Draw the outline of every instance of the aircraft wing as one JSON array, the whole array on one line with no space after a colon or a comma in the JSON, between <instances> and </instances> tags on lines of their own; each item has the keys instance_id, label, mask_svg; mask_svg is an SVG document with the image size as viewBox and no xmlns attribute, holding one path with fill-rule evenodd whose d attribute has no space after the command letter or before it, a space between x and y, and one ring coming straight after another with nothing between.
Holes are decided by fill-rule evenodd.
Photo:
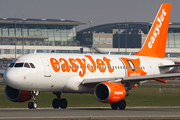
<instances>
[{"instance_id":1,"label":"aircraft wing","mask_svg":"<svg viewBox=\"0 0 180 120\"><path fill-rule=\"evenodd\" d=\"M123 82L128 81L135 81L133 80L137 81L152 80L169 78L180 77L180 73L173 73L169 74L164 74L150 75L138 76L124 77L122 81L125 81Z\"/></svg>"},{"instance_id":2,"label":"aircraft wing","mask_svg":"<svg viewBox=\"0 0 180 120\"><path fill-rule=\"evenodd\" d=\"M86 86L87 87L91 87L91 88L95 87L98 83L103 82L114 82L116 83L125 82L123 83L127 82L131 83L131 82L135 84L141 81L150 80L155 80L157 81L166 83L167 81L166 82L165 78L171 78L180 77L180 73L172 73L170 74L162 74L152 75L136 76L125 77L119 78L121 77L107 78L88 78L83 80L82 84Z\"/></svg>"},{"instance_id":3,"label":"aircraft wing","mask_svg":"<svg viewBox=\"0 0 180 120\"><path fill-rule=\"evenodd\" d=\"M107 81L105 82L110 81L111 82L115 80L120 80L121 82L122 78L86 78L88 79L84 79L82 83L83 84L97 83L102 82L104 82Z\"/></svg>"},{"instance_id":4,"label":"aircraft wing","mask_svg":"<svg viewBox=\"0 0 180 120\"><path fill-rule=\"evenodd\" d=\"M180 67L180 64L175 64L173 65L160 65L159 68L163 68L176 67Z\"/></svg>"}]
</instances>

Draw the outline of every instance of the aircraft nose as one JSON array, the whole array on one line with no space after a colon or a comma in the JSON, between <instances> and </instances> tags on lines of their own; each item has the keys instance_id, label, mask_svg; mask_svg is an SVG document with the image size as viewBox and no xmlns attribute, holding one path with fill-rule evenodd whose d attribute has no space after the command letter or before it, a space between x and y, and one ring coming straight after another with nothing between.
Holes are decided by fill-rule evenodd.
<instances>
[{"instance_id":1,"label":"aircraft nose","mask_svg":"<svg viewBox=\"0 0 180 120\"><path fill-rule=\"evenodd\" d=\"M12 86L17 83L16 77L13 71L11 70L9 70L5 72L3 76L4 81L7 85Z\"/></svg>"}]
</instances>

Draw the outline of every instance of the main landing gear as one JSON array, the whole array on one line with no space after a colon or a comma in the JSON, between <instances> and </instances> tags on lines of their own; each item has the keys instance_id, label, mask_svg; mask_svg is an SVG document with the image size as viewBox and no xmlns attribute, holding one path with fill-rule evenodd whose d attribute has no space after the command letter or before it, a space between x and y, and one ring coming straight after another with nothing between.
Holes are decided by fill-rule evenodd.
<instances>
[{"instance_id":1,"label":"main landing gear","mask_svg":"<svg viewBox=\"0 0 180 120\"><path fill-rule=\"evenodd\" d=\"M36 109L37 107L37 103L35 102L37 94L38 95L39 95L39 91L31 91L32 98L31 96L32 102L29 102L28 104L28 108L31 109Z\"/></svg>"},{"instance_id":2,"label":"main landing gear","mask_svg":"<svg viewBox=\"0 0 180 120\"><path fill-rule=\"evenodd\" d=\"M111 108L115 110L116 109L119 107L120 110L124 110L126 107L126 102L123 98L123 100L116 102L118 103L113 103L111 104Z\"/></svg>"},{"instance_id":3,"label":"main landing gear","mask_svg":"<svg viewBox=\"0 0 180 120\"><path fill-rule=\"evenodd\" d=\"M52 103L53 108L55 109L59 109L60 106L61 108L62 109L66 109L67 105L68 104L66 99L64 98L61 99L61 92L53 92L53 94L54 94L58 97L54 99Z\"/></svg>"}]
</instances>

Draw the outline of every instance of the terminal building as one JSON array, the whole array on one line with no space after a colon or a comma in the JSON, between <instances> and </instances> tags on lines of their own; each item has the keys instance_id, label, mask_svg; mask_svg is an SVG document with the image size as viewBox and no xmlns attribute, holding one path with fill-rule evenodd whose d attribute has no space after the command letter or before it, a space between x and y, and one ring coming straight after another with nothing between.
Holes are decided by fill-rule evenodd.
<instances>
[{"instance_id":1,"label":"terminal building","mask_svg":"<svg viewBox=\"0 0 180 120\"><path fill-rule=\"evenodd\" d=\"M0 69L6 69L12 60L17 57L24 54L35 53L48 53L52 52L59 53L80 53L80 49L83 47L84 53L107 53L111 52L111 54L134 54L139 51L144 42L149 31L152 23L137 22L133 22L113 23L100 25L91 27L77 32L76 26L87 24L82 22L62 19L42 19L22 18L24 19L16 18L0 18ZM180 23L169 23L169 30L167 40L167 46L165 58L166 57L173 60L176 62L180 62L179 58L180 54L179 52L180 46Z\"/></svg>"},{"instance_id":2,"label":"terminal building","mask_svg":"<svg viewBox=\"0 0 180 120\"><path fill-rule=\"evenodd\" d=\"M56 48L58 49L54 52L79 52L79 48L78 50L74 49L68 49L65 47L70 46L79 46L79 42L76 39L77 29L76 31L76 26L82 25L86 23L84 23L76 21L61 19L39 19L25 18L21 19L17 18L0 18L0 68L5 69L12 60L13 59L21 55L26 54L33 53L36 49L36 52L50 52Z\"/></svg>"},{"instance_id":3,"label":"terminal building","mask_svg":"<svg viewBox=\"0 0 180 120\"><path fill-rule=\"evenodd\" d=\"M79 45L98 48L103 51L107 53L110 51L114 54L134 54L139 51L144 42L151 27L152 23L138 22L125 22L123 23L114 23L106 24L95 26L82 30L77 33L77 38L81 44ZM171 57L175 61L179 61L178 59L180 56L180 23L169 23L169 27L168 32L166 47L166 53L165 57Z\"/></svg>"},{"instance_id":4,"label":"terminal building","mask_svg":"<svg viewBox=\"0 0 180 120\"><path fill-rule=\"evenodd\" d=\"M78 46L78 43L76 39L76 26L80 25L85 24L85 23L74 21L67 20L63 19L57 20L59 19L34 19L26 18L28 19L8 18L0 18L0 43L1 47L0 54L26 54L31 53L31 50L27 49L16 49L16 52L14 48L14 47L11 50L11 46L21 46L25 47L26 46ZM6 50L1 48L6 47ZM36 49L36 47L33 48Z\"/></svg>"},{"instance_id":5,"label":"terminal building","mask_svg":"<svg viewBox=\"0 0 180 120\"><path fill-rule=\"evenodd\" d=\"M151 27L151 24L153 23L135 22L128 22L124 23L117 23L105 24L96 26L89 28L83 30L78 32L77 37L81 44L86 46L91 45L94 47L99 46L97 47L106 48L131 48L141 48ZM170 23L169 26L167 41L167 48L180 48L180 23Z\"/></svg>"}]
</instances>

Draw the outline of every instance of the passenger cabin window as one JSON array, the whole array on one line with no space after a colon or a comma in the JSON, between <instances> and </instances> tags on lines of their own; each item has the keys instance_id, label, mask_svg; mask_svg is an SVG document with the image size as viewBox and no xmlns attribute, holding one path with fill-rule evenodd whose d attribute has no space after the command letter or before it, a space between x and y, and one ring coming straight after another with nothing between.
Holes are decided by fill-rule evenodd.
<instances>
[{"instance_id":1,"label":"passenger cabin window","mask_svg":"<svg viewBox=\"0 0 180 120\"><path fill-rule=\"evenodd\" d=\"M24 67L29 68L30 68L29 64L27 62L26 64L25 62Z\"/></svg>"},{"instance_id":2,"label":"passenger cabin window","mask_svg":"<svg viewBox=\"0 0 180 120\"><path fill-rule=\"evenodd\" d=\"M13 67L15 63L11 63L9 67Z\"/></svg>"},{"instance_id":3,"label":"passenger cabin window","mask_svg":"<svg viewBox=\"0 0 180 120\"><path fill-rule=\"evenodd\" d=\"M23 64L25 63L16 63L14 67L23 67Z\"/></svg>"}]
</instances>

